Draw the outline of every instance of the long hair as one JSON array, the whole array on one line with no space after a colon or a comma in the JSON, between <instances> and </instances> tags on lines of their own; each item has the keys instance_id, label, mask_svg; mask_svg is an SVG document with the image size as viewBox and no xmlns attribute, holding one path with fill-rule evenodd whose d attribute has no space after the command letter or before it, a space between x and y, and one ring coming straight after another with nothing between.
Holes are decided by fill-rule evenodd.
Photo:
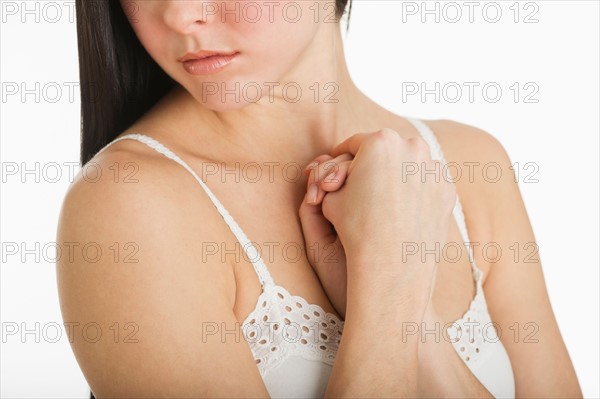
<instances>
[{"instance_id":1,"label":"long hair","mask_svg":"<svg viewBox=\"0 0 600 399\"><path fill-rule=\"evenodd\" d=\"M78 47L81 108L81 133L80 160L82 167L101 149L131 125L177 84L150 56L138 40L118 0L75 0ZM352 7L352 0L336 0L336 15L340 20L349 4L347 30ZM89 396L94 399L93 393Z\"/></svg>"},{"instance_id":2,"label":"long hair","mask_svg":"<svg viewBox=\"0 0 600 399\"><path fill-rule=\"evenodd\" d=\"M152 59L138 40L118 1L76 0L76 12L78 43L81 104L81 150L80 159L82 166L101 149L136 120L162 97L176 84Z\"/></svg>"}]
</instances>

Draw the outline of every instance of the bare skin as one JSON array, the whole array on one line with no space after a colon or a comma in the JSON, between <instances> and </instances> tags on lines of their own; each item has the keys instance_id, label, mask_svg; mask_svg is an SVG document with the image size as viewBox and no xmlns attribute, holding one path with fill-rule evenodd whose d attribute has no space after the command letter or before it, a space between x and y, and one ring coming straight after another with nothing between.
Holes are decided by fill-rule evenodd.
<instances>
[{"instance_id":1,"label":"bare skin","mask_svg":"<svg viewBox=\"0 0 600 399\"><path fill-rule=\"evenodd\" d=\"M137 163L136 184L117 184L109 177L92 184L79 177L68 192L62 211L57 241L96 242L107 249L114 243L138 242L137 265L107 260L91 265L80 258L58 264L58 281L64 320L96 321L106 329L115 322L134 321L139 328L139 344L117 346L105 339L92 346L76 338L72 346L89 382L108 397L115 393L184 396L194 392L210 396L268 396L245 340L229 345L210 341L197 347L190 343L203 341L202 330L188 327L214 321L225 322L230 330L255 308L261 288L251 264L244 258L235 238L201 188L188 172L166 157L136 141L126 140L116 143L93 160L107 172L117 162L124 176L126 162ZM123 133L142 133L161 141L200 174L212 162L219 168L258 162L263 177L256 182L218 172L204 180L249 237L263 249L263 259L276 283L339 316L304 253L292 261L279 249L288 242L304 248L304 238L297 212L306 194L306 176L291 182L283 177L283 166L292 163L301 167L357 132L373 132L385 127L394 130L405 140L419 135L405 119L375 104L354 86L345 64L338 26L331 24L318 32L294 77L301 82L315 76L339 84L338 104L315 104L313 100L292 104L278 100L273 104L261 103L225 112L202 107L184 88L177 88ZM550 306L539 262L522 264L503 256L501 263L489 264L478 250L474 257L483 274L484 288L491 316L506 332L515 321L539 324L538 344L517 343L506 333L502 338L514 368L517 397L548 396L581 397L581 390ZM478 173L473 183L461 178L456 188L465 212L471 240L483 243L497 241L506 249L514 242L535 242L518 189L510 177L497 184L486 184ZM511 175L509 157L495 139L483 131L453 121L428 121L440 141L448 162L499 162L506 177ZM466 256L454 263L442 259L438 266L436 282L429 311L444 323L461 318L475 292L469 261ZM422 376L419 391L421 395L452 392L467 396L490 395L446 345L442 351L455 371L448 380L434 381L438 393L425 391L427 379ZM202 262L202 243L212 242L236 249L240 256ZM331 46L330 35L335 35L336 64L322 59L324 43ZM446 242L463 242L452 218ZM216 361L230 357L239 361L219 364L223 371L202 379L208 369L214 371ZM264 243L280 243L269 257ZM237 391L231 384L232 374L242 383ZM229 387L228 392L217 392L215 387ZM265 163L279 163L272 169Z\"/></svg>"},{"instance_id":2,"label":"bare skin","mask_svg":"<svg viewBox=\"0 0 600 399\"><path fill-rule=\"evenodd\" d=\"M533 321L541 326L535 337L541 343L532 345L514 341L507 333L502 340L511 358L516 381L517 397L546 393L566 392L566 396L581 396L576 377L550 308L543 283L539 278L542 273L532 275L531 281L520 281L534 297L525 304L517 300L511 305L507 292L517 285L507 274L531 270L535 265L527 264L528 269L499 264L491 266L479 251L475 251L475 259L483 274L484 287L492 319L506 331L518 320L522 324ZM197 223L182 219L177 226L181 236L194 237L198 240L225 244L226 248L237 248L240 261L229 255L229 268L215 269L237 322L241 323L255 307L261 288L251 264L243 258L235 239L206 196L189 174L174 163L137 142L125 140L112 146L96 160L106 170L117 161L121 165L132 160L140 165L139 184L172 188L169 201L170 205L186 204L186 215L198 215L197 220L204 220L203 227L211 226L209 236L203 236ZM269 242L305 244L297 212L306 192L306 177L295 183L280 181L272 184L266 179L256 182L235 181L233 177L221 179L221 174L206 183L230 212L252 241L260 244ZM505 230L506 239L491 227L501 219L496 189L481 181L470 183L464 179L457 182L457 191L464 208L471 240L483 243L504 240L506 249L519 234L523 243L533 241L527 221L522 219L523 233ZM489 162L491 158L503 162L504 172L509 173L507 160L494 141L487 134L476 129L449 121L429 121L443 147L447 160L461 163L469 161ZM431 306L443 324L461 318L475 292L469 263L466 257L453 264L444 259L440 262ZM305 255L298 261L290 262L281 251L274 251L272 256L262 256L274 280L293 294L302 296L310 303L318 304L329 312L337 314ZM62 218L60 236L66 241L73 237L81 237L79 228L90 229L84 226L73 227L68 215L78 215L89 207L91 191L81 186L90 184L80 181L75 183L67 203L67 216ZM178 154L197 171L202 171L202 163L227 158L227 153L195 156L142 124L136 124L126 132L142 132L158 139ZM561 365L563 372L553 380L557 386L535 385L527 382L536 368L541 375L557 365ZM382 118L382 126L393 126L405 139L419 134L400 117ZM159 221L165 218L173 218L173 210L153 210L151 218ZM461 237L453 219L447 241L461 243ZM461 140L468 140L476 146L474 152L461 150ZM465 367L453 352L445 352L457 367ZM305 166L316 154L294 161ZM129 199L123 198L121 202L117 197L115 207L127 206ZM375 109L370 114L390 115L384 109ZM514 192L511 184L507 184L507 197ZM132 241L128 236L113 240L119 242ZM62 275L62 284L68 285L69 277ZM473 378L471 382L481 390L481 385ZM160 109L152 112L153 117L159 117ZM88 295L76 290L75 297ZM548 362L534 361L544 357ZM284 164L285 159L273 158ZM139 242L148 240L140 235ZM274 176L281 176L275 168Z\"/></svg>"}]
</instances>

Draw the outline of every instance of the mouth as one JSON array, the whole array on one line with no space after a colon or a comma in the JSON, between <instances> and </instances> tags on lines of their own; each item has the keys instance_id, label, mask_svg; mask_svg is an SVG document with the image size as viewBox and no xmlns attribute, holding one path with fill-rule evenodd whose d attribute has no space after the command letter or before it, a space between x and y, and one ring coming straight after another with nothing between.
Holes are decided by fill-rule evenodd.
<instances>
[{"instance_id":1,"label":"mouth","mask_svg":"<svg viewBox=\"0 0 600 399\"><path fill-rule=\"evenodd\" d=\"M184 62L198 59L202 59L214 56L229 56L238 53L234 51L232 52L227 52L209 51L203 50L195 53L187 53L183 56L178 59L179 62Z\"/></svg>"},{"instance_id":2,"label":"mouth","mask_svg":"<svg viewBox=\"0 0 600 399\"><path fill-rule=\"evenodd\" d=\"M177 60L182 63L185 70L192 75L203 75L212 74L220 71L231 63L234 58L240 53L236 51L227 53L226 52L208 51L202 51L194 53L188 53L181 57Z\"/></svg>"}]
</instances>

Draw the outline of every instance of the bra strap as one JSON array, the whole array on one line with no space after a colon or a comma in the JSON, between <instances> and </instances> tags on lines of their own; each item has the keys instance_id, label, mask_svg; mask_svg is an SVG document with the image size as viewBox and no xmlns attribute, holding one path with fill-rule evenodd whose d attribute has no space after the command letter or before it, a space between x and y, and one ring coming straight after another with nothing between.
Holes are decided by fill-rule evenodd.
<instances>
[{"instance_id":1,"label":"bra strap","mask_svg":"<svg viewBox=\"0 0 600 399\"><path fill-rule=\"evenodd\" d=\"M143 143L176 162L185 168L197 181L202 187L227 224L242 246L247 257L251 261L260 281L262 286L266 284L274 285L274 282L259 252L227 210L204 182L187 163L158 141L148 136L142 134L132 133L120 137L112 141L102 148L96 155L103 151L109 146L114 143L126 139L133 139Z\"/></svg>"},{"instance_id":2,"label":"bra strap","mask_svg":"<svg viewBox=\"0 0 600 399\"><path fill-rule=\"evenodd\" d=\"M456 203L453 210L453 214L460 232L463 242L467 247L474 277L478 285L481 281L481 277L483 274L476 264L470 239L468 233L464 214L461 203L457 194ZM440 161L443 167L447 164L441 147L431 128L420 119L405 117L417 130L430 147L432 159ZM449 180L451 178L448 173L446 175Z\"/></svg>"}]
</instances>

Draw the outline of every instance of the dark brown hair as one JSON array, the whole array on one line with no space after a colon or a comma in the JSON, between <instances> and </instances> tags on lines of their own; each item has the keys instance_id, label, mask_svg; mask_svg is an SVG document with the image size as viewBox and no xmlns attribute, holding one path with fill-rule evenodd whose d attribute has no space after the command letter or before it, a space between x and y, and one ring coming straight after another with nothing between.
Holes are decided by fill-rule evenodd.
<instances>
[{"instance_id":1,"label":"dark brown hair","mask_svg":"<svg viewBox=\"0 0 600 399\"><path fill-rule=\"evenodd\" d=\"M118 0L75 0L77 28L81 103L81 146L80 161L83 166L102 148L133 123L172 88L176 85L175 81L162 70L145 50L137 38ZM339 20L345 13L346 7L349 3L347 30L352 6L352 0L336 0L336 14Z\"/></svg>"},{"instance_id":2,"label":"dark brown hair","mask_svg":"<svg viewBox=\"0 0 600 399\"><path fill-rule=\"evenodd\" d=\"M75 0L77 28L81 106L81 148L80 161L83 166L103 147L111 141L134 122L171 89L177 83L161 69L145 50L137 38L118 0ZM353 0L336 0L336 14L339 20L343 16L348 4L348 29ZM95 399L94 395L90 391L90 398Z\"/></svg>"}]
</instances>

